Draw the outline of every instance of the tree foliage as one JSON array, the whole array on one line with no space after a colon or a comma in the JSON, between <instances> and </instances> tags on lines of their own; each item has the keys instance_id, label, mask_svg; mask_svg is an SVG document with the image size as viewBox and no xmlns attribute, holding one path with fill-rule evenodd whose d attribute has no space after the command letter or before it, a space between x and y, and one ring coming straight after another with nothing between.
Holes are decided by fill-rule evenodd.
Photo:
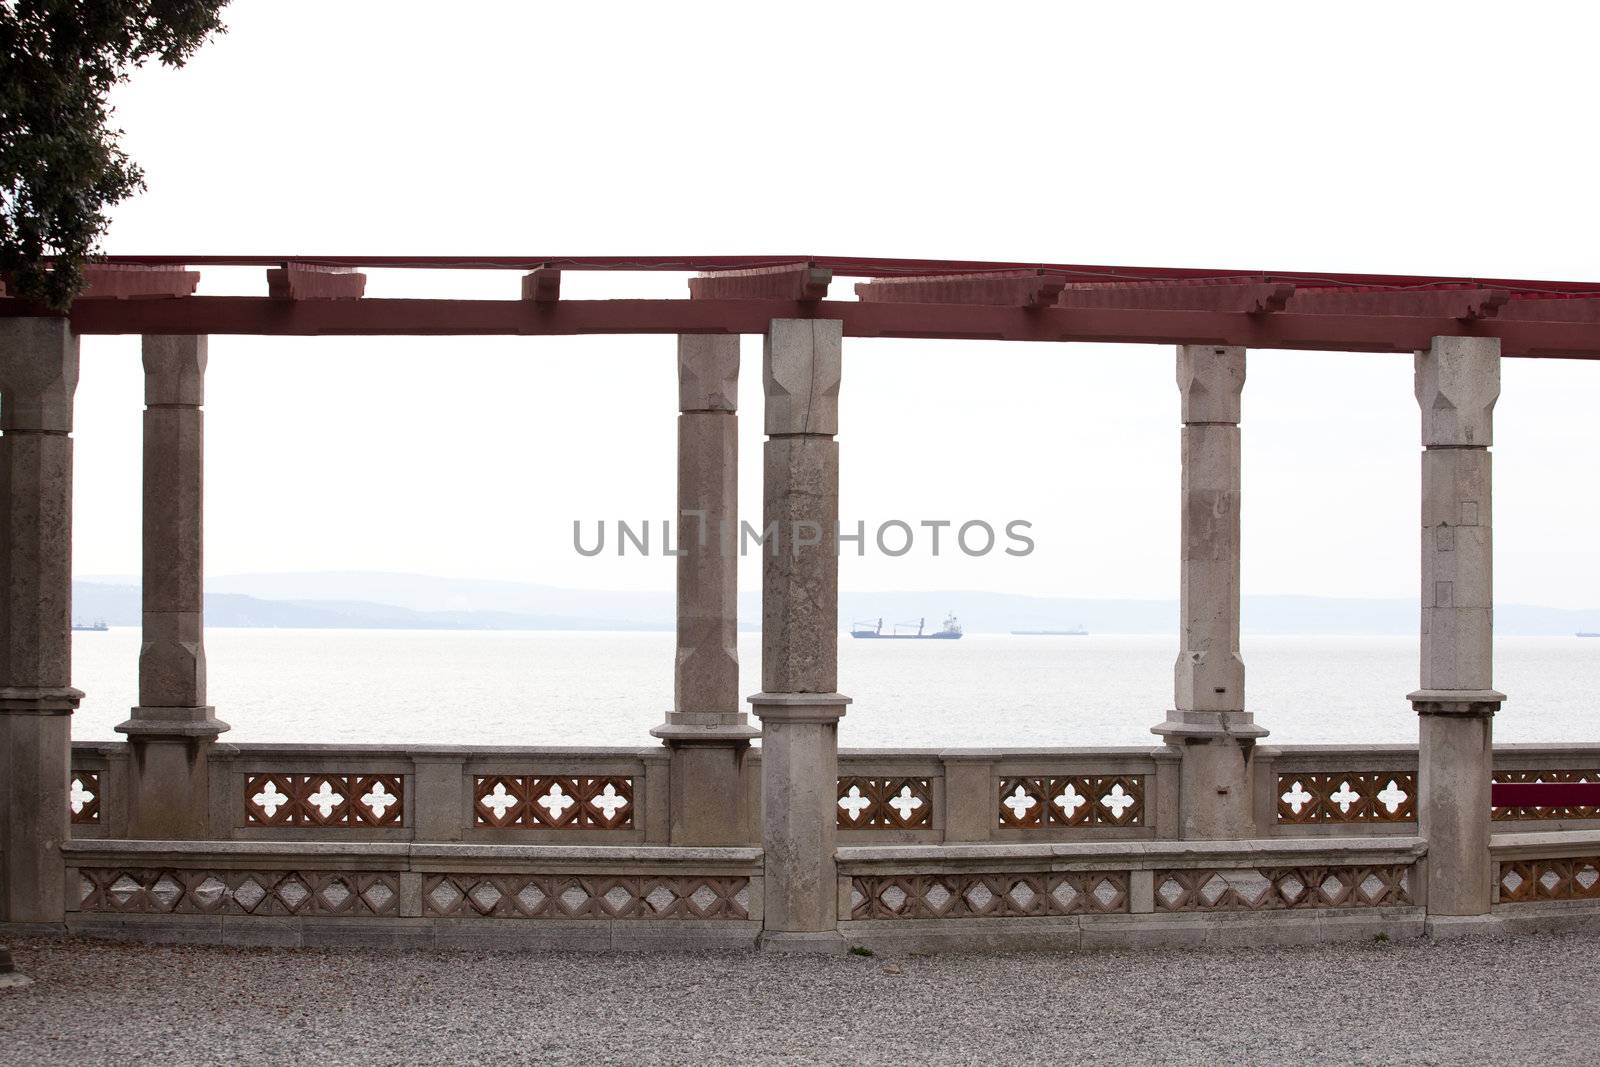
<instances>
[{"instance_id":1,"label":"tree foliage","mask_svg":"<svg viewBox=\"0 0 1600 1067\"><path fill-rule=\"evenodd\" d=\"M109 128L108 93L152 56L167 66L180 67L209 36L222 31L219 12L228 0L0 0L0 270L7 274L12 295L64 309L82 286L82 267L108 225L106 209L145 187L141 170L118 146L120 131Z\"/></svg>"}]
</instances>

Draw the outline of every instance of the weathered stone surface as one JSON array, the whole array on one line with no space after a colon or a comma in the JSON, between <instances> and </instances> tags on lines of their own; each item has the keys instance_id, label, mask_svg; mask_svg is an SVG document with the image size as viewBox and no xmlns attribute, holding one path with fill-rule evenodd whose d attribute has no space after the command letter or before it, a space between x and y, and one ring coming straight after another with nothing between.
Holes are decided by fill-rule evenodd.
<instances>
[{"instance_id":1,"label":"weathered stone surface","mask_svg":"<svg viewBox=\"0 0 1600 1067\"><path fill-rule=\"evenodd\" d=\"M0 436L0 686L60 687L70 685L71 646L71 521L73 440L64 434L9 430ZM11 394L3 395L0 405L7 403Z\"/></svg>"},{"instance_id":2,"label":"weathered stone surface","mask_svg":"<svg viewBox=\"0 0 1600 1067\"><path fill-rule=\"evenodd\" d=\"M1237 424L1240 420L1241 395L1246 373L1246 350L1241 347L1224 347L1201 345L1178 346L1177 380L1182 398L1182 419L1186 424L1217 423Z\"/></svg>"},{"instance_id":3,"label":"weathered stone surface","mask_svg":"<svg viewBox=\"0 0 1600 1067\"><path fill-rule=\"evenodd\" d=\"M1266 733L1245 710L1245 671L1239 648L1240 616L1241 402L1246 356L1243 348L1191 345L1177 349L1177 380L1182 400L1180 583L1180 650L1174 665L1174 712L1154 730L1181 754L1178 830L1186 840L1247 836L1252 824L1251 760L1254 740Z\"/></svg>"},{"instance_id":4,"label":"weathered stone surface","mask_svg":"<svg viewBox=\"0 0 1600 1067\"><path fill-rule=\"evenodd\" d=\"M65 318L13 318L0 321L0 922L60 922L64 913L62 845L69 835L70 715L83 695L71 687L71 588L72 408L79 363L78 343Z\"/></svg>"},{"instance_id":5,"label":"weathered stone surface","mask_svg":"<svg viewBox=\"0 0 1600 1067\"><path fill-rule=\"evenodd\" d=\"M145 401L148 406L177 405L196 407L204 405L204 377L208 361L208 337L192 335L145 335L142 340L143 364L146 372L145 385Z\"/></svg>"},{"instance_id":6,"label":"weathered stone surface","mask_svg":"<svg viewBox=\"0 0 1600 1067\"><path fill-rule=\"evenodd\" d=\"M680 412L736 412L738 405L738 381L740 362L740 337L736 335L687 334L678 336L678 355Z\"/></svg>"},{"instance_id":7,"label":"weathered stone surface","mask_svg":"<svg viewBox=\"0 0 1600 1067\"><path fill-rule=\"evenodd\" d=\"M721 412L695 412L679 416L678 516L677 557L677 646L674 711L681 712L714 712L743 716L738 683L737 629L737 450L737 416Z\"/></svg>"},{"instance_id":8,"label":"weathered stone surface","mask_svg":"<svg viewBox=\"0 0 1600 1067\"><path fill-rule=\"evenodd\" d=\"M832 932L837 920L835 845L837 761L837 725L849 700L837 694L796 695L766 692L749 698L762 725L762 776L765 930L780 933Z\"/></svg>"},{"instance_id":9,"label":"weathered stone surface","mask_svg":"<svg viewBox=\"0 0 1600 1067\"><path fill-rule=\"evenodd\" d=\"M60 922L64 913L64 866L60 849L70 834L68 800L70 728L69 710L77 701L69 697L66 709L57 714L28 714L0 708L0 922Z\"/></svg>"},{"instance_id":10,"label":"weathered stone surface","mask_svg":"<svg viewBox=\"0 0 1600 1067\"><path fill-rule=\"evenodd\" d=\"M1416 392L1422 420L1421 585L1421 689L1410 696L1420 720L1419 825L1429 844L1426 879L1427 903L1431 916L1475 916L1488 914L1492 901L1493 872L1489 848L1492 717L1504 696L1493 690L1492 475L1492 413L1500 391L1499 341L1491 338L1435 337L1429 350L1416 357Z\"/></svg>"},{"instance_id":11,"label":"weathered stone surface","mask_svg":"<svg viewBox=\"0 0 1600 1067\"><path fill-rule=\"evenodd\" d=\"M765 444L764 528L778 530L779 543L763 546L762 685L766 692L829 693L837 687L838 597L838 561L833 536L837 528L839 460L838 443L825 436L806 435L770 438ZM822 533L816 544L800 544L793 532L802 528Z\"/></svg>"},{"instance_id":12,"label":"weathered stone surface","mask_svg":"<svg viewBox=\"0 0 1600 1067\"><path fill-rule=\"evenodd\" d=\"M800 319L772 321L766 338L764 363L765 411L765 432L770 435L793 434L835 435L838 431L838 402L842 365L842 323L838 320Z\"/></svg>"},{"instance_id":13,"label":"weathered stone surface","mask_svg":"<svg viewBox=\"0 0 1600 1067\"><path fill-rule=\"evenodd\" d=\"M1428 841L1426 901L1430 914L1462 916L1487 914L1492 903L1493 867L1489 850L1491 805L1490 790L1492 775L1492 714L1468 715L1420 714L1419 788L1420 799L1419 830Z\"/></svg>"},{"instance_id":14,"label":"weathered stone surface","mask_svg":"<svg viewBox=\"0 0 1600 1067\"><path fill-rule=\"evenodd\" d=\"M684 335L678 338L680 401L676 532L677 568L677 643L674 670L674 703L663 724L651 731L671 748L666 790L671 802L661 805L667 838L676 845L744 844L756 838L753 761L748 761L750 739L759 733L749 723L739 695L737 638L738 484L738 336Z\"/></svg>"},{"instance_id":15,"label":"weathered stone surface","mask_svg":"<svg viewBox=\"0 0 1600 1067\"><path fill-rule=\"evenodd\" d=\"M203 636L203 528L204 376L207 364L207 338L199 336L146 336L143 340L145 379L143 517L143 638L140 655L140 704L117 730L128 735L133 749L128 795L129 837L174 840L207 838L210 783L208 760L211 741L228 727L207 703L206 659Z\"/></svg>"},{"instance_id":16,"label":"weathered stone surface","mask_svg":"<svg viewBox=\"0 0 1600 1067\"><path fill-rule=\"evenodd\" d=\"M757 784L749 741L732 739L703 743L674 740L670 773L670 840L675 845L745 845L758 841L760 832L753 814L758 810Z\"/></svg>"},{"instance_id":17,"label":"weathered stone surface","mask_svg":"<svg viewBox=\"0 0 1600 1067\"><path fill-rule=\"evenodd\" d=\"M1422 415L1422 443L1427 446L1488 448L1492 443L1492 413L1500 391L1500 341L1496 338L1468 337L1435 337L1428 352L1418 352L1415 363L1415 389Z\"/></svg>"},{"instance_id":18,"label":"weathered stone surface","mask_svg":"<svg viewBox=\"0 0 1600 1067\"><path fill-rule=\"evenodd\" d=\"M30 431L65 434L72 430L73 400L79 373L78 338L71 332L69 320L63 317L19 317L0 320L0 396L6 399L0 407L0 431Z\"/></svg>"}]
</instances>

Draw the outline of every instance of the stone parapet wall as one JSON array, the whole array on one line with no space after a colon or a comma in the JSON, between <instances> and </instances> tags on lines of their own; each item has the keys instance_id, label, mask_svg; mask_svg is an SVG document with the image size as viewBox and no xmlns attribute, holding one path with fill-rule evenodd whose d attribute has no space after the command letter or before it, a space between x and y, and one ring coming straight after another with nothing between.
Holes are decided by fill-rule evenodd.
<instances>
[{"instance_id":1,"label":"stone parapet wall","mask_svg":"<svg viewBox=\"0 0 1600 1067\"><path fill-rule=\"evenodd\" d=\"M669 752L661 746L631 748L329 745L218 745L212 753L210 828L215 840L355 841L630 845L667 844L671 801ZM1180 781L1174 752L1166 746L1092 748L843 750L839 755L837 829L841 845L989 842L1012 843L1163 840L1177 837ZM1259 746L1253 761L1255 833L1264 839L1416 834L1417 748L1408 745ZM72 826L76 840L115 838L127 833L128 744L121 742L78 742L73 745ZM1600 781L1600 745L1499 745L1495 751L1495 781ZM1600 827L1600 808L1494 809L1495 825L1505 831L1579 829Z\"/></svg>"}]
</instances>

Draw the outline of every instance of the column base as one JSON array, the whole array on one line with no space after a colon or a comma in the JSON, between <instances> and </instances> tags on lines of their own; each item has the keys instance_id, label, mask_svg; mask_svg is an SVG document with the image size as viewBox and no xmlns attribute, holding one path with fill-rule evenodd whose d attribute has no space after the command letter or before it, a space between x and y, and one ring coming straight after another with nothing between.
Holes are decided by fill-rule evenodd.
<instances>
[{"instance_id":1,"label":"column base","mask_svg":"<svg viewBox=\"0 0 1600 1067\"><path fill-rule=\"evenodd\" d=\"M745 712L668 712L664 723L649 732L660 738L671 753L669 775L669 840L673 845L696 846L749 845L760 837L753 815L758 805L758 796L747 759L753 739L760 736L760 730L749 723Z\"/></svg>"},{"instance_id":2,"label":"column base","mask_svg":"<svg viewBox=\"0 0 1600 1067\"><path fill-rule=\"evenodd\" d=\"M129 738L133 752L128 798L128 837L142 839L175 840L205 839L210 835L210 789L208 753L217 736L231 727L213 716L214 706L180 707L140 707L132 708L134 717L114 727Z\"/></svg>"},{"instance_id":3,"label":"column base","mask_svg":"<svg viewBox=\"0 0 1600 1067\"><path fill-rule=\"evenodd\" d=\"M68 715L76 710L85 694L80 690L70 687L0 687L0 714L7 713L26 715Z\"/></svg>"},{"instance_id":4,"label":"column base","mask_svg":"<svg viewBox=\"0 0 1600 1067\"><path fill-rule=\"evenodd\" d=\"M207 740L231 729L230 725L214 716L215 706L179 707L153 706L137 706L131 709L133 717L115 726L114 730L129 736L130 740L191 739Z\"/></svg>"},{"instance_id":5,"label":"column base","mask_svg":"<svg viewBox=\"0 0 1600 1067\"><path fill-rule=\"evenodd\" d=\"M822 954L844 954L847 950L846 941L838 930L818 932L789 932L763 931L758 942L759 949L764 952Z\"/></svg>"},{"instance_id":6,"label":"column base","mask_svg":"<svg viewBox=\"0 0 1600 1067\"><path fill-rule=\"evenodd\" d=\"M1168 739L1168 743L1202 742L1220 739L1251 741L1267 736L1270 731L1254 722L1253 713L1242 711L1192 711L1170 710L1167 720L1151 728L1151 732Z\"/></svg>"},{"instance_id":7,"label":"column base","mask_svg":"<svg viewBox=\"0 0 1600 1067\"><path fill-rule=\"evenodd\" d=\"M1408 695L1406 699L1412 703L1414 709L1418 714L1433 715L1493 715L1507 698L1505 694L1492 690L1419 690Z\"/></svg>"},{"instance_id":8,"label":"column base","mask_svg":"<svg viewBox=\"0 0 1600 1067\"><path fill-rule=\"evenodd\" d=\"M760 736L760 728L750 725L746 712L690 712L668 711L662 724L650 730L650 734L669 744L706 744L721 745L752 740Z\"/></svg>"},{"instance_id":9,"label":"column base","mask_svg":"<svg viewBox=\"0 0 1600 1067\"><path fill-rule=\"evenodd\" d=\"M847 705L853 700L839 693L816 694L810 693L768 693L764 692L747 697L754 713L762 722L793 723L835 723L844 716Z\"/></svg>"},{"instance_id":10,"label":"column base","mask_svg":"<svg viewBox=\"0 0 1600 1067\"><path fill-rule=\"evenodd\" d=\"M1252 759L1255 742L1269 733L1265 728L1254 723L1252 713L1173 710L1166 721L1151 729L1180 755L1179 780L1179 836L1184 839L1201 840L1243 839L1255 837L1252 786Z\"/></svg>"}]
</instances>

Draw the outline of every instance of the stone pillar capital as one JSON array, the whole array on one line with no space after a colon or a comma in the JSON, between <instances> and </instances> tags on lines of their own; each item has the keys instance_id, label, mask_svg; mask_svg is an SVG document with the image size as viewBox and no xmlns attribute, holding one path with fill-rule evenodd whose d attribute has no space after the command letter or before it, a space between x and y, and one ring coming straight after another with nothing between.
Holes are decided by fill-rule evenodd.
<instances>
[{"instance_id":1,"label":"stone pillar capital","mask_svg":"<svg viewBox=\"0 0 1600 1067\"><path fill-rule=\"evenodd\" d=\"M208 360L208 337L193 335L144 335L143 340L143 363L145 370L145 403L150 406L182 405L199 407L204 404L204 377Z\"/></svg>"},{"instance_id":2,"label":"stone pillar capital","mask_svg":"<svg viewBox=\"0 0 1600 1067\"><path fill-rule=\"evenodd\" d=\"M1236 424L1240 422L1242 390L1246 374L1246 349L1238 346L1182 345L1178 347L1176 379L1182 398L1182 418L1185 423L1215 423Z\"/></svg>"},{"instance_id":3,"label":"stone pillar capital","mask_svg":"<svg viewBox=\"0 0 1600 1067\"><path fill-rule=\"evenodd\" d=\"M805 434L831 436L838 434L838 401L842 370L842 321L819 319L779 319L771 321L765 340L763 375L765 394L765 432L769 435Z\"/></svg>"},{"instance_id":4,"label":"stone pillar capital","mask_svg":"<svg viewBox=\"0 0 1600 1067\"><path fill-rule=\"evenodd\" d=\"M0 320L0 431L24 431L67 434L72 430L73 399L79 375L79 344L66 317L17 317Z\"/></svg>"},{"instance_id":5,"label":"stone pillar capital","mask_svg":"<svg viewBox=\"0 0 1600 1067\"><path fill-rule=\"evenodd\" d=\"M1418 714L1435 715L1491 716L1495 714L1506 699L1505 694L1492 690L1417 690L1406 697Z\"/></svg>"},{"instance_id":6,"label":"stone pillar capital","mask_svg":"<svg viewBox=\"0 0 1600 1067\"><path fill-rule=\"evenodd\" d=\"M844 715L852 699L838 693L767 693L763 692L748 697L754 713L764 726L769 723L782 724L815 723L836 724Z\"/></svg>"},{"instance_id":7,"label":"stone pillar capital","mask_svg":"<svg viewBox=\"0 0 1600 1067\"><path fill-rule=\"evenodd\" d=\"M1415 392L1421 411L1422 444L1427 447L1489 447L1492 443L1492 413L1500 392L1500 340L1492 337L1435 336L1429 349L1415 354Z\"/></svg>"},{"instance_id":8,"label":"stone pillar capital","mask_svg":"<svg viewBox=\"0 0 1600 1067\"><path fill-rule=\"evenodd\" d=\"M738 405L738 381L740 362L740 337L736 334L684 334L678 336L679 407L681 412L736 412Z\"/></svg>"}]
</instances>

